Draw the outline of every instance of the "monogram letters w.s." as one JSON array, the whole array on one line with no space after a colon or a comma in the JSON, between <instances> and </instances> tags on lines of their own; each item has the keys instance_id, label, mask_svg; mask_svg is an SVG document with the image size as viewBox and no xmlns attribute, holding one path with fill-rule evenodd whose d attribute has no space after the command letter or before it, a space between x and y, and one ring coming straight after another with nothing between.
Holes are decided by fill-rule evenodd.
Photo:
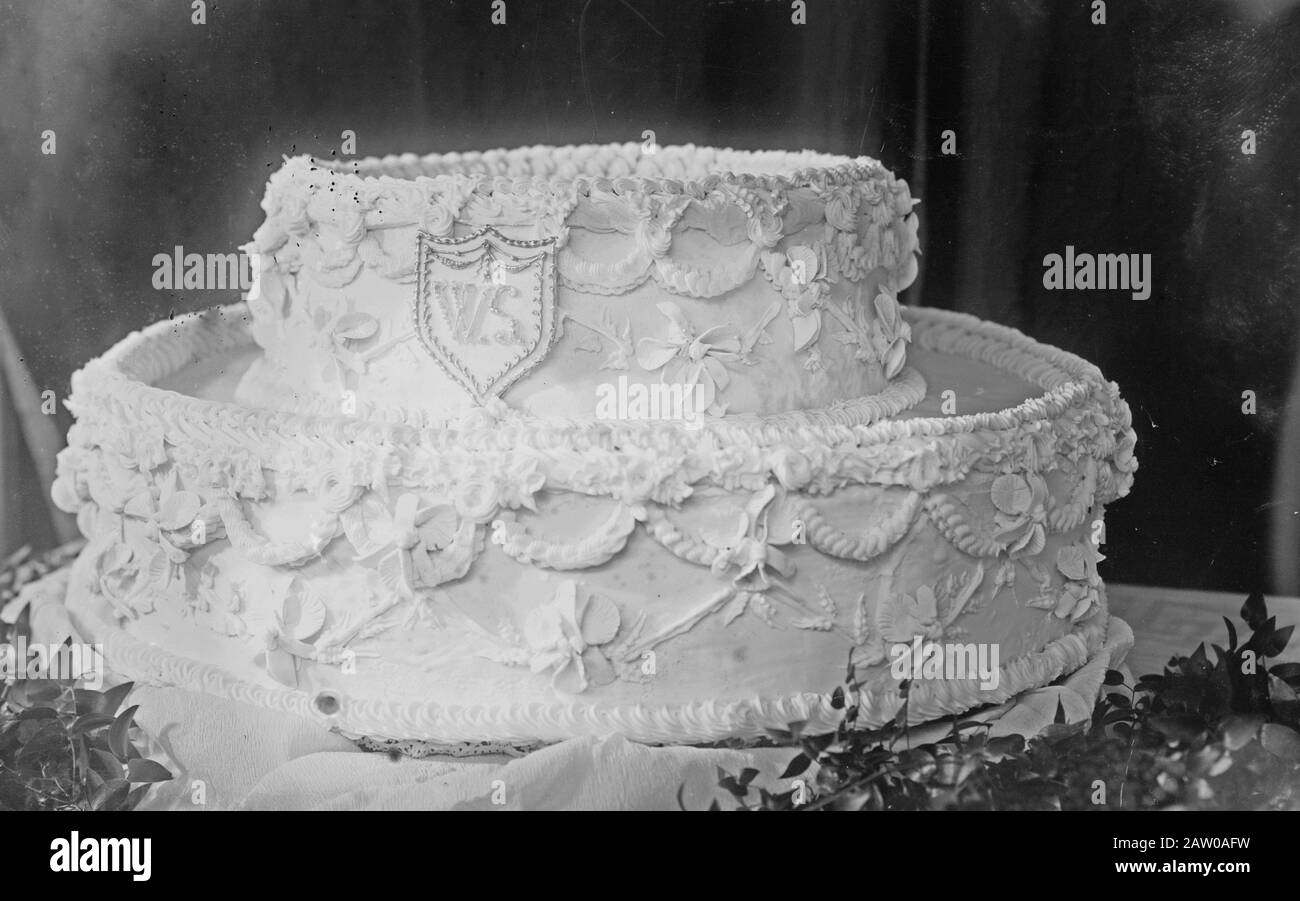
<instances>
[{"instance_id":1,"label":"monogram letters w.s.","mask_svg":"<svg viewBox=\"0 0 1300 901\"><path fill-rule=\"evenodd\" d=\"M501 297L517 294L516 289L508 285L498 284L483 285L444 281L432 284L432 291L453 338L462 345L487 344L522 346L519 321L500 310Z\"/></svg>"},{"instance_id":2,"label":"monogram letters w.s.","mask_svg":"<svg viewBox=\"0 0 1300 901\"><path fill-rule=\"evenodd\" d=\"M438 237L420 231L416 295L412 312L417 334L425 348L454 382L466 389L478 404L500 394L544 359L556 336L554 240L513 240L488 226L464 238Z\"/></svg>"}]
</instances>

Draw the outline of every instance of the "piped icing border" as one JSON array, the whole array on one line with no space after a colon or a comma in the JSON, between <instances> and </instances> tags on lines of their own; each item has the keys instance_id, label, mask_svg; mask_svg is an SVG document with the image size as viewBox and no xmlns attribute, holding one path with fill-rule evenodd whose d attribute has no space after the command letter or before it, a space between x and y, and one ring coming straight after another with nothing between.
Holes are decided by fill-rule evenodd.
<instances>
[{"instance_id":1,"label":"piped icing border","mask_svg":"<svg viewBox=\"0 0 1300 901\"><path fill-rule=\"evenodd\" d=\"M706 419L696 432L672 421L620 421L526 417L502 405L477 409L452 422L428 422L416 413L400 421L384 422L252 408L233 403L200 399L152 385L203 359L252 345L243 303L160 322L131 335L73 375L71 407L80 418L95 419L108 410L128 424L142 415L175 427L186 440L228 441L232 436L245 445L260 439L296 436L332 444L417 444L435 451L505 452L519 449L598 448L638 448L663 452L732 445L755 450L802 450L849 445L862 449L893 445L910 438L958 440L982 432L1006 433L1080 409L1092 398L1120 417L1119 427L1127 430L1132 420L1115 384L1106 382L1097 367L1068 352L1036 342L1019 331L959 313L927 308L903 308L905 318L914 326L915 344L928 350L971 357L1045 389L1045 393L1004 410L951 416L889 419L924 398L925 381L910 368L880 394L816 409L767 415L739 414Z\"/></svg>"}]
</instances>

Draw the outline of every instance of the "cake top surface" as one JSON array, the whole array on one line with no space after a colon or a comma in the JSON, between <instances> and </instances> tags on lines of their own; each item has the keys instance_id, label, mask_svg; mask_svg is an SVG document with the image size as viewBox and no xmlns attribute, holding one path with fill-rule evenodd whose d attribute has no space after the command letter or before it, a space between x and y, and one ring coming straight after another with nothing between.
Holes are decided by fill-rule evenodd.
<instances>
[{"instance_id":1,"label":"cake top surface","mask_svg":"<svg viewBox=\"0 0 1300 901\"><path fill-rule=\"evenodd\" d=\"M306 167L361 182L382 180L413 181L425 178L504 178L533 184L542 180L558 188L576 182L588 189L605 181L620 181L614 187L621 193L641 191L698 194L723 184L772 190L848 183L888 173L880 163L867 157L854 158L811 151L753 151L688 145L656 147L630 143L624 144L550 146L542 145L484 151L418 154L408 153L344 161L321 159L306 155L286 159L286 168Z\"/></svg>"}]
</instances>

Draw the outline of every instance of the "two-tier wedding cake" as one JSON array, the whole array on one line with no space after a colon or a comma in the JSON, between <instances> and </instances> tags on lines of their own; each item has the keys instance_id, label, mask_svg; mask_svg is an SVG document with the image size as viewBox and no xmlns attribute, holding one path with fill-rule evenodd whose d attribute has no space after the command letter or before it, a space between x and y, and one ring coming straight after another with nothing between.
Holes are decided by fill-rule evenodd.
<instances>
[{"instance_id":1,"label":"two-tier wedding cake","mask_svg":"<svg viewBox=\"0 0 1300 901\"><path fill-rule=\"evenodd\" d=\"M917 270L917 219L907 185L874 161L823 155L627 145L570 147L335 162L290 158L266 187L264 223L248 246L261 276L245 302L145 328L73 377L73 426L53 494L90 539L73 572L67 602L79 631L101 643L115 673L320 718L348 736L461 750L618 732L645 743L695 743L754 737L797 720L825 730L841 718L831 696L852 662L864 724L895 717L909 679L908 716L917 721L999 702L1076 669L1103 644L1109 618L1097 566L1103 504L1127 493L1136 466L1128 408L1093 365L1011 330L956 313L899 306Z\"/></svg>"}]
</instances>

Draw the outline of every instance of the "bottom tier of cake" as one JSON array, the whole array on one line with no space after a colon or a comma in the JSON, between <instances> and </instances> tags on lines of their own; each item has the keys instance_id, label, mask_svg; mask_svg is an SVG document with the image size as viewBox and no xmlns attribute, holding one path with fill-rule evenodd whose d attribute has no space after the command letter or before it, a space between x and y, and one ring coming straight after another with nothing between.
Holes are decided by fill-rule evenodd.
<instances>
[{"instance_id":1,"label":"bottom tier of cake","mask_svg":"<svg viewBox=\"0 0 1300 901\"><path fill-rule=\"evenodd\" d=\"M230 402L233 386L255 358L240 307L231 307L136 334L76 376L72 406L78 417L54 492L91 541L73 570L68 605L80 631L103 644L111 668L127 678L200 690L319 718L354 738L425 741L444 746L523 745L612 732L651 743L697 743L755 737L798 720L824 730L842 716L831 695L851 674L865 725L896 717L908 681L908 718L920 721L1001 701L1076 669L1103 645L1108 617L1098 564L1103 505L1127 492L1135 465L1128 409L1094 366L1008 329L938 310L907 310L914 336L908 371L882 395L825 409L767 417L725 417L690 431L676 423L535 421L498 409L443 429L257 411Z\"/></svg>"}]
</instances>

